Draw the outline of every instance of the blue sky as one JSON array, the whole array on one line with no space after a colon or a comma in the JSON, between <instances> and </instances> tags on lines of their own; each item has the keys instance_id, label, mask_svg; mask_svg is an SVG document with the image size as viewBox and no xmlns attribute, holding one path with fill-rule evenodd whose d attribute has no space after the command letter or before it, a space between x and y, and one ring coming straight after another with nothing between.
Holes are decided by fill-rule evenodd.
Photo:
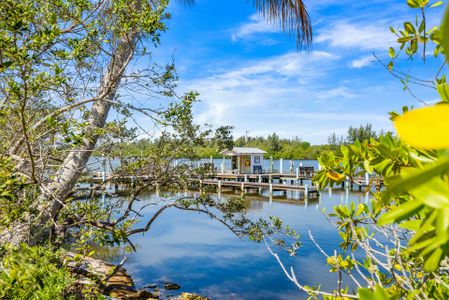
<instances>
[{"instance_id":1,"label":"blue sky","mask_svg":"<svg viewBox=\"0 0 449 300\"><path fill-rule=\"evenodd\" d=\"M325 0L305 0L313 24L314 40L309 51L297 51L295 39L277 29L257 15L249 0L197 0L195 6L187 7L172 3L169 10L173 17L168 23L169 30L163 34L161 46L152 54L156 61L168 63L173 53L180 78L178 91L195 90L199 92L201 101L195 108L195 118L198 123L235 126L234 135L239 136L248 131L250 135L267 135L275 132L283 137L299 137L315 144L326 143L330 133L344 134L350 125L372 123L375 129L392 130L387 113L392 110L400 110L403 105L422 105L408 93L403 91L401 83L390 74L378 63L374 62L373 52L388 63L388 47L394 44L395 39L387 27L391 25L398 28L404 20L413 20L417 11L408 8L403 0L374 0L366 1L344 0L335 1ZM401 70L423 78L432 78L442 60L429 57L425 64L420 61L400 61ZM416 87L414 91L418 97L427 102L435 102L438 96L432 89ZM443 7L429 11L428 19L432 25L437 25L442 15Z\"/></svg>"}]
</instances>

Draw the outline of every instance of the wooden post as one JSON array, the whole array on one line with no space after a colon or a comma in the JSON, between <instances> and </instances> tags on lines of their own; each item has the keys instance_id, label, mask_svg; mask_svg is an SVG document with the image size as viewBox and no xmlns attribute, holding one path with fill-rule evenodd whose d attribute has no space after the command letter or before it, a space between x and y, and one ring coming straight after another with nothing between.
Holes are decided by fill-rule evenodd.
<instances>
[{"instance_id":1,"label":"wooden post","mask_svg":"<svg viewBox=\"0 0 449 300\"><path fill-rule=\"evenodd\" d=\"M102 178L102 182L103 184L106 180L106 159L104 155L102 155L103 159L102 161L103 169Z\"/></svg>"},{"instance_id":2,"label":"wooden post","mask_svg":"<svg viewBox=\"0 0 449 300\"><path fill-rule=\"evenodd\" d=\"M261 183L262 183L262 175L259 175L258 182Z\"/></svg>"},{"instance_id":3,"label":"wooden post","mask_svg":"<svg viewBox=\"0 0 449 300\"><path fill-rule=\"evenodd\" d=\"M297 167L296 170L296 178L299 178L299 167Z\"/></svg>"},{"instance_id":4,"label":"wooden post","mask_svg":"<svg viewBox=\"0 0 449 300\"><path fill-rule=\"evenodd\" d=\"M365 183L367 187L369 184L370 178L368 177L370 177L368 172L366 172L365 175Z\"/></svg>"},{"instance_id":5,"label":"wooden post","mask_svg":"<svg viewBox=\"0 0 449 300\"><path fill-rule=\"evenodd\" d=\"M281 157L280 162L280 172L282 175L283 171L283 160Z\"/></svg>"},{"instance_id":6,"label":"wooden post","mask_svg":"<svg viewBox=\"0 0 449 300\"><path fill-rule=\"evenodd\" d=\"M289 164L290 166L290 174L294 173L293 172L293 162L291 159Z\"/></svg>"},{"instance_id":7,"label":"wooden post","mask_svg":"<svg viewBox=\"0 0 449 300\"><path fill-rule=\"evenodd\" d=\"M239 175L241 168L241 158L239 154L238 159L237 172Z\"/></svg>"},{"instance_id":8,"label":"wooden post","mask_svg":"<svg viewBox=\"0 0 449 300\"><path fill-rule=\"evenodd\" d=\"M241 185L241 190L244 194L244 182L242 182Z\"/></svg>"},{"instance_id":9,"label":"wooden post","mask_svg":"<svg viewBox=\"0 0 449 300\"><path fill-rule=\"evenodd\" d=\"M218 188L220 192L221 190L222 183L221 180L218 180Z\"/></svg>"},{"instance_id":10,"label":"wooden post","mask_svg":"<svg viewBox=\"0 0 449 300\"><path fill-rule=\"evenodd\" d=\"M270 181L269 190L270 195L274 194L273 193L273 186L271 182Z\"/></svg>"},{"instance_id":11,"label":"wooden post","mask_svg":"<svg viewBox=\"0 0 449 300\"><path fill-rule=\"evenodd\" d=\"M309 190L308 185L305 185L305 192L304 190L305 195L305 199L307 199L309 194Z\"/></svg>"},{"instance_id":12,"label":"wooden post","mask_svg":"<svg viewBox=\"0 0 449 300\"><path fill-rule=\"evenodd\" d=\"M244 176L244 182L247 182L248 180L246 173Z\"/></svg>"},{"instance_id":13,"label":"wooden post","mask_svg":"<svg viewBox=\"0 0 449 300\"><path fill-rule=\"evenodd\" d=\"M224 173L225 173L225 156L223 156L221 167L221 172Z\"/></svg>"},{"instance_id":14,"label":"wooden post","mask_svg":"<svg viewBox=\"0 0 449 300\"><path fill-rule=\"evenodd\" d=\"M270 174L274 173L273 172L273 158L274 157L270 156Z\"/></svg>"}]
</instances>

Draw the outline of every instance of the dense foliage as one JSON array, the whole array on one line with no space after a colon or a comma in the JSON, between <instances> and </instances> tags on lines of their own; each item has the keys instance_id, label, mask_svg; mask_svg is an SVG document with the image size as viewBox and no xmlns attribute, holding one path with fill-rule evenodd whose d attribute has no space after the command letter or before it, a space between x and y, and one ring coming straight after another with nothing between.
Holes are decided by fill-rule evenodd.
<instances>
[{"instance_id":1,"label":"dense foliage","mask_svg":"<svg viewBox=\"0 0 449 300\"><path fill-rule=\"evenodd\" d=\"M421 82L417 77L396 70L401 51L409 58L421 55L425 60L426 48L433 48L436 58L446 50L445 57L432 80L427 80L440 95L441 103L411 110L405 106L402 113L390 113L400 139L388 133L380 136L376 141L373 137L342 146L339 152L324 153L319 159L323 168L314 179L322 186L338 184L344 181L354 182L355 178L366 173L371 175L371 182L367 189L372 198L370 205L362 204L336 207L328 216L330 221L338 230L342 240L338 252L325 255L331 271L340 274L335 291L321 291L317 288L300 286L313 297L321 295L327 298L394 299L447 299L449 294L449 277L447 272L449 260L449 145L447 134L449 126L447 115L449 104L447 96L448 87L445 75L449 51L443 45L449 45L449 23L447 10L444 25L428 29L425 12L441 5L441 1L433 3L423 0L407 0L408 7L420 10L414 22L405 22L400 29L390 28L399 43L399 49L390 49L391 63L385 64L395 76L406 76L402 81L405 90L411 92L410 77L417 83ZM344 272L358 289L350 291L341 280ZM381 180L385 181L385 189L375 191L372 187Z\"/></svg>"},{"instance_id":2,"label":"dense foliage","mask_svg":"<svg viewBox=\"0 0 449 300\"><path fill-rule=\"evenodd\" d=\"M45 247L30 247L23 244L16 247L9 246L1 249L0 255L2 263L0 269L0 299L28 299L32 300L43 299L76 299L71 288L75 282L75 278L61 263L61 253Z\"/></svg>"},{"instance_id":3,"label":"dense foliage","mask_svg":"<svg viewBox=\"0 0 449 300\"><path fill-rule=\"evenodd\" d=\"M162 66L153 60L151 51L158 46L170 15L167 9L169 0L22 0L0 0L0 156L0 245L5 247L0 266L1 286L0 297L11 299L66 299L65 289L71 282L57 254L51 256L51 251L58 249L76 250L81 256L92 254L91 245L132 244L129 237L149 230L159 215L167 209L199 212L217 220L238 235L245 234L253 228L255 239L260 241L261 232L275 233L267 222L254 224L246 218L243 205L238 201L223 203L206 195L180 194L188 187L196 188L204 170L173 164L175 157L196 158L194 146L203 145L211 131L193 122L192 108L198 95L193 90L179 95L175 92L177 77L174 62ZM111 157L113 153L123 156L119 146L136 140L137 134L156 141L143 157L131 161L112 171L109 177L86 194L81 193L78 183L86 173L92 153ZM251 1L255 8L265 19L280 25L286 31L294 32L299 45L307 46L311 40L311 28L308 14L301 0ZM121 177L136 178L125 196L112 195L103 201L105 185ZM138 197L143 190L168 189L166 198L142 205ZM229 146L228 127L220 127L212 138L217 148ZM141 221L143 208L148 205L158 205L159 209L144 225ZM137 116L145 118L136 122ZM20 246L24 243L33 247Z\"/></svg>"},{"instance_id":4,"label":"dense foliage","mask_svg":"<svg viewBox=\"0 0 449 300\"><path fill-rule=\"evenodd\" d=\"M341 145L352 143L357 140L363 140L372 138L377 139L378 135L383 133L378 133L372 129L372 124L368 124L357 127L350 126L345 135L338 136L334 133L329 136L328 144L318 145L314 145L297 137L293 138L281 138L275 133L266 137L258 136L254 137L250 136L241 136L234 140L232 133L232 127L228 126L222 126L216 129L214 136L205 140L202 145L194 145L193 149L197 157L204 158L214 157L217 158L221 157L220 151L234 146L239 147L257 147L267 152L267 157L290 159L317 159L322 153L332 150L338 150ZM144 139L118 145L112 156L117 156L121 153L126 156L145 156L157 147L158 140Z\"/></svg>"}]
</instances>

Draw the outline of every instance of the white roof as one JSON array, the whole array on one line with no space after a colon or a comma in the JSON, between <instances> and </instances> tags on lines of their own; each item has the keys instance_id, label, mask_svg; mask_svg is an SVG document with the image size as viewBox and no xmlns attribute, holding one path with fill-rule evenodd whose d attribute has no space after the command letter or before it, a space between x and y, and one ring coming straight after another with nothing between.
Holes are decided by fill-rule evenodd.
<instances>
[{"instance_id":1,"label":"white roof","mask_svg":"<svg viewBox=\"0 0 449 300\"><path fill-rule=\"evenodd\" d=\"M227 156L245 155L256 154L266 154L267 152L258 148L252 147L235 147L231 150L225 150L220 153Z\"/></svg>"}]
</instances>

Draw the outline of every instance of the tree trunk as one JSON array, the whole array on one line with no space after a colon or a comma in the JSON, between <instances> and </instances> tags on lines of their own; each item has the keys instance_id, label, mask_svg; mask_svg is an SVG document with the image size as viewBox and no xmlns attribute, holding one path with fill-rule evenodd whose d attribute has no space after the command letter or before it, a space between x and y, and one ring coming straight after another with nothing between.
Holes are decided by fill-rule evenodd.
<instances>
[{"instance_id":1,"label":"tree trunk","mask_svg":"<svg viewBox=\"0 0 449 300\"><path fill-rule=\"evenodd\" d=\"M111 106L111 101L115 98L121 79L128 64L133 56L137 38L137 32L132 32L121 38L116 49L112 55L106 72L101 82L97 95L100 98L93 103L88 120L88 125L86 129L86 135L79 147L69 152L56 174L55 178L48 186L45 192L40 195L37 203L41 203L42 213L37 231L33 235L32 240L38 239L34 242L38 242L43 232L39 233L44 225L51 220L56 220L64 202L72 191L76 184L90 157L96 146L99 136L96 130L104 128Z\"/></svg>"}]
</instances>

